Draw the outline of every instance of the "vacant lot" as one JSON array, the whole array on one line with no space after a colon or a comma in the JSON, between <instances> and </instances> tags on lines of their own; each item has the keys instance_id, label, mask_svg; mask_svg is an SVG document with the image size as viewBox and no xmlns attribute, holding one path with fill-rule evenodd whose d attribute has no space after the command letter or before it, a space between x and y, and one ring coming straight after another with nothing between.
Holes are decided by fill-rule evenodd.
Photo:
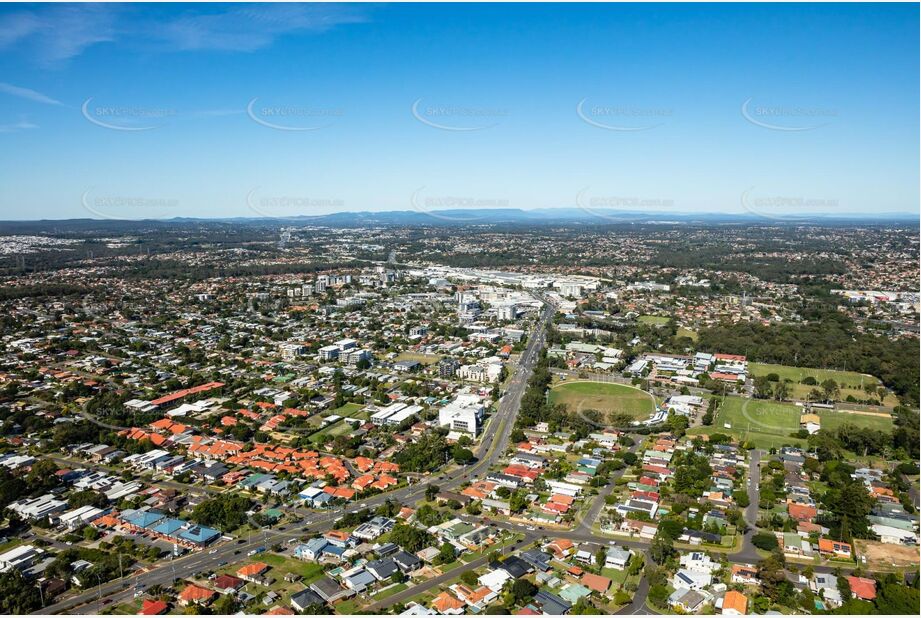
<instances>
[{"instance_id":1,"label":"vacant lot","mask_svg":"<svg viewBox=\"0 0 921 618\"><path fill-rule=\"evenodd\" d=\"M659 326L660 325L664 325L668 323L671 318L664 316L642 315L637 318L637 321L643 323Z\"/></svg>"},{"instance_id":2,"label":"vacant lot","mask_svg":"<svg viewBox=\"0 0 921 618\"><path fill-rule=\"evenodd\" d=\"M653 413L656 404L653 396L646 392L626 385L598 382L578 381L562 383L550 390L550 399L552 403L564 403L573 411L579 411L593 409L606 414L623 413L640 419L649 417Z\"/></svg>"},{"instance_id":3,"label":"vacant lot","mask_svg":"<svg viewBox=\"0 0 921 618\"><path fill-rule=\"evenodd\" d=\"M403 352L396 357L395 361L415 361L425 365L430 365L438 362L444 357L437 355L432 355L420 353L407 352Z\"/></svg>"},{"instance_id":4,"label":"vacant lot","mask_svg":"<svg viewBox=\"0 0 921 618\"><path fill-rule=\"evenodd\" d=\"M917 569L919 562L918 547L903 546L859 539L854 539L855 551L862 563L865 559L866 566L871 570L876 569L886 569L912 567Z\"/></svg>"}]
</instances>

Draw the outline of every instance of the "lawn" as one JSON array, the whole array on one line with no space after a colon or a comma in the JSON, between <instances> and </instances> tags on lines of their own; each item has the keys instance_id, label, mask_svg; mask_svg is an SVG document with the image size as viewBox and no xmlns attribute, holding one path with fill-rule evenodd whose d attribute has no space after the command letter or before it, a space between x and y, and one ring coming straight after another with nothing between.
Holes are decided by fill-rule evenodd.
<instances>
[{"instance_id":1,"label":"lawn","mask_svg":"<svg viewBox=\"0 0 921 618\"><path fill-rule=\"evenodd\" d=\"M659 326L667 324L672 319L666 316L643 315L637 318L637 321L642 323Z\"/></svg>"},{"instance_id":2,"label":"lawn","mask_svg":"<svg viewBox=\"0 0 921 618\"><path fill-rule=\"evenodd\" d=\"M142 607L143 599L138 598L112 607L107 611L105 613L113 615L136 615Z\"/></svg>"},{"instance_id":3,"label":"lawn","mask_svg":"<svg viewBox=\"0 0 921 618\"><path fill-rule=\"evenodd\" d=\"M308 584L320 578L324 574L326 567L321 564L303 561L290 557L274 553L265 552L258 556L258 561L264 562L272 567L268 574L278 580L282 580L287 573L295 573L299 575L303 578L299 584ZM247 562L242 562L233 566L237 569Z\"/></svg>"},{"instance_id":4,"label":"lawn","mask_svg":"<svg viewBox=\"0 0 921 618\"><path fill-rule=\"evenodd\" d=\"M636 418L646 418L651 415L655 407L653 396L641 390L625 385L599 382L575 381L558 384L550 392L550 402L555 403L562 403L567 405L571 410L576 411L591 409L597 410L605 414L622 413L628 414Z\"/></svg>"},{"instance_id":5,"label":"lawn","mask_svg":"<svg viewBox=\"0 0 921 618\"><path fill-rule=\"evenodd\" d=\"M380 601L389 597L408 588L408 585L405 583L399 583L379 592L371 597L374 601Z\"/></svg>"},{"instance_id":6,"label":"lawn","mask_svg":"<svg viewBox=\"0 0 921 618\"><path fill-rule=\"evenodd\" d=\"M864 428L887 432L892 430L893 424L892 418L888 416L878 416L867 414L859 414L828 410L819 412L822 427L828 429L835 429L844 424L849 424Z\"/></svg>"},{"instance_id":7,"label":"lawn","mask_svg":"<svg viewBox=\"0 0 921 618\"><path fill-rule=\"evenodd\" d=\"M244 589L254 595L267 590L272 590L281 596L283 600L324 575L326 566L320 564L301 561L295 558L271 552L265 552L254 558L248 558L227 566L218 570L217 573L225 573L233 575L243 566L255 562L264 562L272 568L266 573L268 577L274 580L268 588L254 583L247 583ZM294 573L300 575L302 579L296 582L285 581L284 576L289 573Z\"/></svg>"},{"instance_id":8,"label":"lawn","mask_svg":"<svg viewBox=\"0 0 921 618\"><path fill-rule=\"evenodd\" d=\"M365 407L363 404L355 403L347 403L340 407L332 410L331 409L330 414L346 417L356 417L358 412Z\"/></svg>"},{"instance_id":9,"label":"lawn","mask_svg":"<svg viewBox=\"0 0 921 618\"><path fill-rule=\"evenodd\" d=\"M678 337L687 337L694 341L698 341L698 334L696 331L683 327L678 327L676 335Z\"/></svg>"},{"instance_id":10,"label":"lawn","mask_svg":"<svg viewBox=\"0 0 921 618\"><path fill-rule=\"evenodd\" d=\"M312 434L309 438L310 441L318 444L324 441L326 436L330 436L334 437L347 434L352 431L352 426L343 420L340 420L328 426L322 430Z\"/></svg>"},{"instance_id":11,"label":"lawn","mask_svg":"<svg viewBox=\"0 0 921 618\"><path fill-rule=\"evenodd\" d=\"M743 440L749 440L758 448L768 448L786 445L803 445L805 441L789 436L800 429L799 422L802 408L793 404L765 400L747 399L740 397L727 397L718 410L713 427L699 427L688 431L690 435L721 433L731 434ZM819 413L824 428L834 429L846 423L850 423L859 427L888 431L892 426L891 418L833 411L823 411Z\"/></svg>"},{"instance_id":12,"label":"lawn","mask_svg":"<svg viewBox=\"0 0 921 618\"><path fill-rule=\"evenodd\" d=\"M781 380L792 380L790 391L793 398L804 399L812 389L819 387L799 383L808 376L815 378L818 383L831 378L840 386L840 400L844 400L850 395L859 400L869 398L863 387L866 383L875 386L880 386L880 380L873 376L850 371L797 367L792 366L762 363L749 363L749 369L752 376L759 376L774 373L778 375ZM888 394L883 402L886 405L897 405L898 401L894 395Z\"/></svg>"}]
</instances>

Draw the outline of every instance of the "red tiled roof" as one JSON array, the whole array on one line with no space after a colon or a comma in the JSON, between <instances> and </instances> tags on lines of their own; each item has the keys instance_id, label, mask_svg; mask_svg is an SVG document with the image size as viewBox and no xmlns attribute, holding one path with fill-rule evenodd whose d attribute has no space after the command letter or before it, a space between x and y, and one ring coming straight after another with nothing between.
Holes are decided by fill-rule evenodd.
<instances>
[{"instance_id":1,"label":"red tiled roof","mask_svg":"<svg viewBox=\"0 0 921 618\"><path fill-rule=\"evenodd\" d=\"M860 577L848 576L847 580L850 585L850 588L853 595L861 599L870 601L876 598L876 582L871 579Z\"/></svg>"},{"instance_id":2,"label":"red tiled roof","mask_svg":"<svg viewBox=\"0 0 921 618\"><path fill-rule=\"evenodd\" d=\"M168 609L168 604L161 600L156 600L144 599L140 610L136 615L158 615L166 613Z\"/></svg>"}]
</instances>

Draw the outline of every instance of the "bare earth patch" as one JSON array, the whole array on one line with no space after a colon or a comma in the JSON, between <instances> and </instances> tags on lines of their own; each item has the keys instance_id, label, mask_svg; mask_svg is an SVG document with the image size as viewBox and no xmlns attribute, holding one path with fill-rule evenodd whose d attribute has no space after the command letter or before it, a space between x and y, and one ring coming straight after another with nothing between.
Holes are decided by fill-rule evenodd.
<instances>
[{"instance_id":1,"label":"bare earth patch","mask_svg":"<svg viewBox=\"0 0 921 618\"><path fill-rule=\"evenodd\" d=\"M855 548L858 556L870 569L877 568L903 568L910 567L917 568L919 564L919 548L858 539L854 539Z\"/></svg>"}]
</instances>

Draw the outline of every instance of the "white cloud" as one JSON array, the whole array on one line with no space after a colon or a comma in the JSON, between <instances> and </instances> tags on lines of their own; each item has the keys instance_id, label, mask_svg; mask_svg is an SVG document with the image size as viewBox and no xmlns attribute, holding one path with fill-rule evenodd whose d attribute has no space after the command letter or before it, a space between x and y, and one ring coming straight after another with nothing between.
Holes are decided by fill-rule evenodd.
<instances>
[{"instance_id":1,"label":"white cloud","mask_svg":"<svg viewBox=\"0 0 921 618\"><path fill-rule=\"evenodd\" d=\"M250 52L269 46L279 37L287 34L324 32L338 25L366 21L364 9L355 5L312 4L208 5L165 9L149 4L142 11L139 6L78 4L74 5L50 5L0 15L0 49L16 47L31 55L35 63L48 68L59 67L94 45L107 42L118 42L141 47L152 47L159 52L209 50Z\"/></svg>"},{"instance_id":2,"label":"white cloud","mask_svg":"<svg viewBox=\"0 0 921 618\"><path fill-rule=\"evenodd\" d=\"M21 46L32 56L35 63L48 68L60 66L71 58L78 55L91 45L114 40L115 34L115 19L119 9L96 5L80 4L48 6L6 14L0 17L0 48L7 48L13 45Z\"/></svg>"},{"instance_id":3,"label":"white cloud","mask_svg":"<svg viewBox=\"0 0 921 618\"><path fill-rule=\"evenodd\" d=\"M37 129L39 126L27 121L18 121L20 122L5 124L0 124L0 133L12 133L24 130Z\"/></svg>"},{"instance_id":4,"label":"white cloud","mask_svg":"<svg viewBox=\"0 0 921 618\"><path fill-rule=\"evenodd\" d=\"M27 88L21 87L6 83L0 82L0 93L3 93L20 98L51 105L63 105L61 102L37 91Z\"/></svg>"}]
</instances>

